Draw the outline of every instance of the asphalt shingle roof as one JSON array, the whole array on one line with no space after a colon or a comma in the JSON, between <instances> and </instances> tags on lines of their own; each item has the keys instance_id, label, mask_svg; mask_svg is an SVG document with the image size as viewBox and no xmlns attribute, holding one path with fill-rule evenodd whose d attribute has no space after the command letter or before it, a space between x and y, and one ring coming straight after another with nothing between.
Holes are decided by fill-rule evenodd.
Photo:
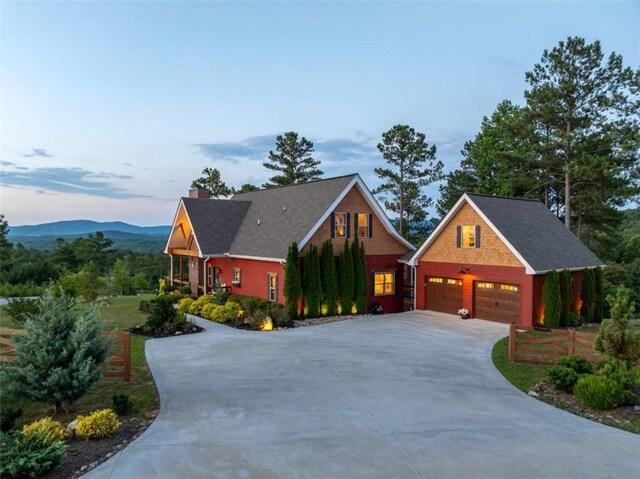
<instances>
[{"instance_id":1,"label":"asphalt shingle roof","mask_svg":"<svg viewBox=\"0 0 640 479\"><path fill-rule=\"evenodd\" d=\"M228 200L185 198L181 198L192 226L195 235L203 255L214 255L227 253L251 204L247 201L238 201L232 202Z\"/></svg>"},{"instance_id":2,"label":"asphalt shingle roof","mask_svg":"<svg viewBox=\"0 0 640 479\"><path fill-rule=\"evenodd\" d=\"M229 251L229 254L286 259L288 247L293 241L300 242L346 187L357 176L353 174L345 176L281 187L264 189L235 195L230 202L251 202L250 206Z\"/></svg>"},{"instance_id":3,"label":"asphalt shingle roof","mask_svg":"<svg viewBox=\"0 0 640 479\"><path fill-rule=\"evenodd\" d=\"M592 267L604 265L602 261L583 244L574 234L567 230L563 223L540 201L467 193L470 199L536 272L543 272L555 269Z\"/></svg>"}]
</instances>

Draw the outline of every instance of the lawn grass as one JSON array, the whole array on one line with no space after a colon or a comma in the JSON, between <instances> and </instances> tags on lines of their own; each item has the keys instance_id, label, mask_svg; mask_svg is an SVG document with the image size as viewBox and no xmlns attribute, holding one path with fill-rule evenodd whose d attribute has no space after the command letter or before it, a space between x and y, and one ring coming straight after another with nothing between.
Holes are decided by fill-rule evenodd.
<instances>
[{"instance_id":1,"label":"lawn grass","mask_svg":"<svg viewBox=\"0 0 640 479\"><path fill-rule=\"evenodd\" d=\"M546 372L551 365L523 362L512 362L508 360L508 348L509 338L505 337L496 342L492 351L492 359L495 366L511 384L526 393L529 389L546 376Z\"/></svg>"},{"instance_id":2,"label":"lawn grass","mask_svg":"<svg viewBox=\"0 0 640 479\"><path fill-rule=\"evenodd\" d=\"M79 414L85 414L98 409L112 407L112 396L119 394L127 394L134 404L134 414L140 417L145 417L149 411L157 409L159 404L156 388L146 363L144 352L144 346L147 338L131 335L131 379L129 383L125 382L122 378L102 378L94 384L86 396L77 401L64 412L55 418L61 421L69 421ZM130 326L142 325L147 317L138 310L139 301L153 299L153 294L143 296L115 297L100 307L100 313L105 323L105 331L127 330ZM20 407L23 411L23 417L18 421L18 425L30 422L40 417L53 414L53 406L43 402L6 398L2 394L1 401L3 407ZM19 327L5 314L0 314L0 328L15 328ZM87 307L86 303L80 303L78 307Z\"/></svg>"}]
</instances>

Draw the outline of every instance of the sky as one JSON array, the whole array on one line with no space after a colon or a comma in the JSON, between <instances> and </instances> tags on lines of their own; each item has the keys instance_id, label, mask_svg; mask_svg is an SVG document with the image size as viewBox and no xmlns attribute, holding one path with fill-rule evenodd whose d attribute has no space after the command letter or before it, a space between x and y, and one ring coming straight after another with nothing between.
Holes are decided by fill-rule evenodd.
<instances>
[{"instance_id":1,"label":"sky","mask_svg":"<svg viewBox=\"0 0 640 479\"><path fill-rule=\"evenodd\" d=\"M622 53L625 65L638 69L640 62L640 2L298 2L187 2L119 1L33 2L0 0L0 209L11 226L73 219L118 220L140 225L171 224L179 197L186 195L191 183L207 167L218 168L226 184L237 187L244 183L263 184L271 174L262 166L278 134L293 130L312 141L326 177L358 172L371 189L381 183L372 170L384 164L376 146L383 132L400 122L424 133L448 172L460 165L462 145L476 135L484 115L490 115L503 98L522 104L526 74L544 53L569 36L582 36L589 42L600 40L605 53ZM439 185L431 185L427 192L437 200Z\"/></svg>"}]
</instances>

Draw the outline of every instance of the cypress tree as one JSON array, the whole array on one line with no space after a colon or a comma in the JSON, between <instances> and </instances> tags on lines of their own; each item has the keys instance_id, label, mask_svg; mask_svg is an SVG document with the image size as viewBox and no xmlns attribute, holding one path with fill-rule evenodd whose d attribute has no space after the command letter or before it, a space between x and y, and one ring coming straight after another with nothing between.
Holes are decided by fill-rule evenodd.
<instances>
[{"instance_id":1,"label":"cypress tree","mask_svg":"<svg viewBox=\"0 0 640 479\"><path fill-rule=\"evenodd\" d=\"M584 270L581 294L582 304L580 313L585 323L592 323L594 319L593 310L595 295L595 286L593 270L589 268Z\"/></svg>"},{"instance_id":2,"label":"cypress tree","mask_svg":"<svg viewBox=\"0 0 640 479\"><path fill-rule=\"evenodd\" d=\"M556 328L560 325L561 302L561 296L559 276L557 272L554 270L547 274L544 284L542 294L542 299L544 306L544 326L548 328Z\"/></svg>"},{"instance_id":3,"label":"cypress tree","mask_svg":"<svg viewBox=\"0 0 640 479\"><path fill-rule=\"evenodd\" d=\"M289 247L288 252L285 269L285 282L283 291L285 298L285 309L290 319L294 319L298 317L299 313L299 299L302 294L302 290L299 266L299 254L297 242L293 242Z\"/></svg>"},{"instance_id":4,"label":"cypress tree","mask_svg":"<svg viewBox=\"0 0 640 479\"><path fill-rule=\"evenodd\" d=\"M361 272L358 286L359 295L356 299L356 306L358 314L363 314L367 312L367 281L366 258L364 244L360 243L358 266Z\"/></svg>"},{"instance_id":5,"label":"cypress tree","mask_svg":"<svg viewBox=\"0 0 640 479\"><path fill-rule=\"evenodd\" d=\"M361 280L362 271L360 265L360 243L357 232L357 227L356 232L353 242L351 246L351 252L353 265L354 277L354 292L353 297L356 308L356 313L361 313L358 310L358 303L361 302L361 295L362 295L360 278Z\"/></svg>"},{"instance_id":6,"label":"cypress tree","mask_svg":"<svg viewBox=\"0 0 640 479\"><path fill-rule=\"evenodd\" d=\"M339 301L341 309L341 314L350 314L352 305L354 286L354 276L352 255L348 240L345 240L344 247L339 259Z\"/></svg>"},{"instance_id":7,"label":"cypress tree","mask_svg":"<svg viewBox=\"0 0 640 479\"><path fill-rule=\"evenodd\" d=\"M318 317L320 313L320 299L321 295L320 278L320 266L317 248L315 245L310 245L306 256L304 276L304 298L307 317Z\"/></svg>"},{"instance_id":8,"label":"cypress tree","mask_svg":"<svg viewBox=\"0 0 640 479\"><path fill-rule=\"evenodd\" d=\"M595 297L593 311L593 321L598 323L602 322L604 313L604 303L603 280L603 273L602 268L596 266L593 270L594 287Z\"/></svg>"},{"instance_id":9,"label":"cypress tree","mask_svg":"<svg viewBox=\"0 0 640 479\"><path fill-rule=\"evenodd\" d=\"M572 309L573 301L573 289L571 275L570 271L568 269L564 269L560 274L561 305L560 326L565 327L569 326L569 322L568 317L569 313Z\"/></svg>"},{"instance_id":10,"label":"cypress tree","mask_svg":"<svg viewBox=\"0 0 640 479\"><path fill-rule=\"evenodd\" d=\"M338 285L337 284L337 276L335 260L332 242L331 240L327 240L323 245L321 259L322 284L325 304L327 309L327 315L330 316L334 315L336 310L336 301Z\"/></svg>"}]
</instances>

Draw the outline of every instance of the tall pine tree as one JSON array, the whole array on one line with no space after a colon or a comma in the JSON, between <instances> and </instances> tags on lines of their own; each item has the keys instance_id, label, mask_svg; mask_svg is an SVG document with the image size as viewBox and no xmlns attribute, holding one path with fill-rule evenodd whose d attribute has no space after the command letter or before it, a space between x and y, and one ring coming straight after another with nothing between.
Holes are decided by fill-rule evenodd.
<instances>
[{"instance_id":1,"label":"tall pine tree","mask_svg":"<svg viewBox=\"0 0 640 479\"><path fill-rule=\"evenodd\" d=\"M337 276L335 259L332 242L330 239L325 241L322 248L321 261L322 285L324 296L323 300L326 307L327 315L330 316L334 315L336 311L336 303L338 286L337 285Z\"/></svg>"},{"instance_id":2,"label":"tall pine tree","mask_svg":"<svg viewBox=\"0 0 640 479\"><path fill-rule=\"evenodd\" d=\"M214 168L208 168L208 167L202 170L202 176L194 180L191 185L192 188L203 188L208 190L210 198L226 197L232 194L233 190L226 185L222 180L220 171Z\"/></svg>"},{"instance_id":3,"label":"tall pine tree","mask_svg":"<svg viewBox=\"0 0 640 479\"><path fill-rule=\"evenodd\" d=\"M299 302L302 295L302 290L299 263L299 253L297 243L293 242L289 247L285 268L285 282L284 286L285 308L290 320L296 319L299 315Z\"/></svg>"},{"instance_id":4,"label":"tall pine tree","mask_svg":"<svg viewBox=\"0 0 640 479\"><path fill-rule=\"evenodd\" d=\"M262 164L265 168L279 173L269 178L269 183L262 185L265 187L282 186L306 182L319 179L324 172L316 167L320 165L320 161L315 160L312 155L314 151L313 143L304 137L299 139L298 133L291 131L282 135L278 135L276 139L276 151L270 151L268 161Z\"/></svg>"}]
</instances>

